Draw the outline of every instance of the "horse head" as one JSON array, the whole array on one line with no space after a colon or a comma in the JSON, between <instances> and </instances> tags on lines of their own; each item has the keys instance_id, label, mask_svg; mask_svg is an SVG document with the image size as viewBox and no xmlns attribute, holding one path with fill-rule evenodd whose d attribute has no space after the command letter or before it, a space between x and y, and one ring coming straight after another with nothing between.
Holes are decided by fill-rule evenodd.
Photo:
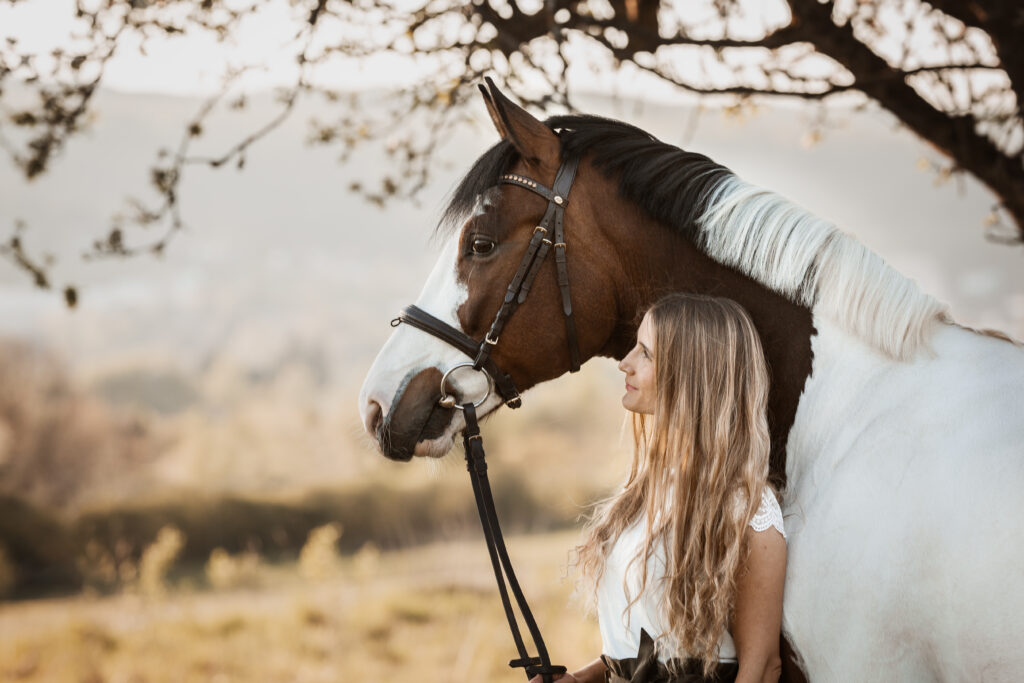
<instances>
[{"instance_id":1,"label":"horse head","mask_svg":"<svg viewBox=\"0 0 1024 683\"><path fill-rule=\"evenodd\" d=\"M578 171L564 210L567 278L561 276L551 258L542 263L526 302L509 319L490 355L521 391L571 370L570 348L578 347L580 362L596 355L622 357L632 345L639 311L664 293L677 290L730 297L746 308L759 332L770 367L769 423L772 434L772 470L779 482L785 478L785 446L812 359L813 314L827 317L892 358L908 358L920 344L942 307L854 240L774 193L750 185L704 155L672 146L629 124L585 115L560 116L541 122L503 96L489 81L483 99L502 141L483 154L457 188L443 220L451 232L416 306L477 343L485 338L550 202L529 187L535 182L551 188L564 165L578 159ZM458 411L440 403L442 376L456 365L470 360L463 351L420 330L402 324L383 347L364 384L359 403L364 424L386 456L405 461L414 455L443 456L465 423ZM488 387L480 373L465 371L452 375L448 384L461 401L478 401ZM579 344L567 334L559 279L571 282L571 304ZM479 415L501 406L502 398L492 393L480 402Z\"/></svg>"},{"instance_id":2,"label":"horse head","mask_svg":"<svg viewBox=\"0 0 1024 683\"><path fill-rule=\"evenodd\" d=\"M552 188L564 157L558 134L507 98L488 79L488 87L481 86L484 102L502 141L481 156L454 193L439 229L448 231L443 248L415 306L475 340L484 340L550 202L521 184L497 181L508 174ZM617 260L612 238L601 230L602 197L615 197L615 186L582 163L564 207L564 251L572 291L586 293L571 299L576 338L571 340L564 321L563 298L553 257L541 262L526 299L508 319L489 355L520 391L571 370L570 341L576 342L581 361L599 353L621 355L630 343L632 329L615 330L619 319L615 280ZM360 412L366 430L374 437L385 457L408 461L413 455L439 457L447 453L465 423L459 410L440 403L442 375L458 364L473 360L454 347L410 325L400 325L383 347L368 373L360 394ZM467 368L453 373L445 385L460 400L479 400L488 390L486 377ZM504 400L492 391L482 401L476 411L480 417L497 409Z\"/></svg>"}]
</instances>

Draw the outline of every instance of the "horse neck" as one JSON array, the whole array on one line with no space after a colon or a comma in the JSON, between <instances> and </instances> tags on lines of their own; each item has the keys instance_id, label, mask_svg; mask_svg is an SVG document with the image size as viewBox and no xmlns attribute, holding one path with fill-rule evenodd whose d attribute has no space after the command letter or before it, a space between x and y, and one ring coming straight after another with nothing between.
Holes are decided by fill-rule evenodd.
<instances>
[{"instance_id":1,"label":"horse neck","mask_svg":"<svg viewBox=\"0 0 1024 683\"><path fill-rule=\"evenodd\" d=\"M667 292L684 291L730 298L741 304L748 312L760 335L768 363L771 383L768 409L771 438L771 479L779 486L785 485L786 445L801 394L812 367L811 339L815 333L810 310L789 300L742 273L715 261L694 246L690 240L649 219L640 226L632 226L619 244L631 244L629 260L622 269L626 280L620 290L625 293L624 310L619 313L623 331L615 345L628 351L635 331L632 327L638 313Z\"/></svg>"}]
</instances>

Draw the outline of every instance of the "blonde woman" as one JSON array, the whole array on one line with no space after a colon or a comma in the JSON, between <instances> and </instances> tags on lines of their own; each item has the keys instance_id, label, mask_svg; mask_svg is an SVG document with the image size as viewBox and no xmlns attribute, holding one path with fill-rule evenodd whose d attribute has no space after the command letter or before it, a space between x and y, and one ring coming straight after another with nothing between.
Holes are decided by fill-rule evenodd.
<instances>
[{"instance_id":1,"label":"blonde woman","mask_svg":"<svg viewBox=\"0 0 1024 683\"><path fill-rule=\"evenodd\" d=\"M622 405L632 413L635 450L630 474L619 492L599 507L579 548L579 567L596 604L604 655L573 673L562 676L562 682L696 683L702 681L777 682L781 671L779 645L786 549L781 511L768 479L769 435L766 414L768 373L758 334L743 307L728 299L675 293L656 302L645 314L638 330L637 344L619 364L627 385Z\"/></svg>"}]
</instances>

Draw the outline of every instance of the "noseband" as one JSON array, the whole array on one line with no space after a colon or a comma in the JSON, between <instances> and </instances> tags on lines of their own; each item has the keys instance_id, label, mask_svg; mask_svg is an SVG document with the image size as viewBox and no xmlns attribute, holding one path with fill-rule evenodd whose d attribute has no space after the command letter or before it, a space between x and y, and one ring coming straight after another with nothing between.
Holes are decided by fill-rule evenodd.
<instances>
[{"instance_id":1,"label":"noseband","mask_svg":"<svg viewBox=\"0 0 1024 683\"><path fill-rule=\"evenodd\" d=\"M577 156L562 162L551 189L530 178L515 174L501 175L499 183L520 186L547 199L547 209L535 229L519 266L506 291L503 302L483 340L479 341L414 305L409 306L391 322L393 327L405 323L430 334L465 353L474 362L457 364L444 373L441 382L441 407L462 409L466 424L462 434L466 460L490 558L509 626L520 657L509 662L510 667L524 669L528 679L540 674L544 683L552 683L555 675L565 673L566 667L552 664L538 627L516 578L501 532L487 475L487 467L476 412L494 387L509 408L517 408L522 404L519 392L510 376L498 367L491 355L509 318L526 299L535 278L550 249L555 248L555 260L568 341L571 372L579 371L581 363L569 285L563 219L568 198L579 164ZM447 394L447 378L458 367L472 367L488 376L488 394L478 401L457 405L454 397ZM519 629L508 594L511 590L538 652L536 658L529 655Z\"/></svg>"},{"instance_id":2,"label":"noseband","mask_svg":"<svg viewBox=\"0 0 1024 683\"><path fill-rule=\"evenodd\" d=\"M571 157L562 162L551 189L534 180L517 174L503 174L498 182L522 187L547 199L549 206L535 229L517 270L508 286L502 303L489 330L482 340L478 341L415 305L408 305L400 315L391 321L393 328L404 323L428 333L463 352L473 360L472 367L487 373L505 404L516 409L522 404L519 392L510 376L502 371L491 356L492 349L497 345L506 323L516 309L526 300L535 278L549 251L554 248L558 283L561 294L570 359L570 373L580 370L580 355L570 293L563 219L570 191L576 175L579 163L578 157ZM449 408L457 407L454 403L443 399L442 406ZM442 381L442 395L446 389Z\"/></svg>"}]
</instances>

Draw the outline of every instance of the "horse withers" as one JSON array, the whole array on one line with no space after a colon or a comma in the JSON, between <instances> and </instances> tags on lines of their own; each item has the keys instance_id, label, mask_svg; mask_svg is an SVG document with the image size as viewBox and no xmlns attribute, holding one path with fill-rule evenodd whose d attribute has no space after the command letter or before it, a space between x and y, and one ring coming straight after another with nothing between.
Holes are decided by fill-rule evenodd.
<instances>
[{"instance_id":1,"label":"horse withers","mask_svg":"<svg viewBox=\"0 0 1024 683\"><path fill-rule=\"evenodd\" d=\"M678 290L729 296L747 308L760 334L771 371L772 478L783 487L789 551L783 618L787 681L1017 681L1024 671L1024 650L1017 641L1024 623L1024 348L956 325L943 307L857 241L772 192L750 185L707 157L671 146L628 124L590 116L559 116L540 122L491 85L483 98L502 140L479 158L454 192L441 224L446 244L415 305L475 340L483 340L548 203L534 192L499 181L510 173L551 186L564 159L580 158L576 181L564 212L566 253L579 352L584 360L594 356L622 357L633 344L638 312L664 293ZM439 457L447 453L465 423L459 411L440 404L440 378L452 366L469 361L464 353L417 328L398 326L371 367L359 399L365 426L389 458ZM544 263L533 283L529 300L509 319L490 355L521 391L566 373L572 365L556 265ZM452 373L450 389L463 395L483 396L488 387L479 372ZM478 408L480 416L499 408L504 399L492 391Z\"/></svg>"}]
</instances>

